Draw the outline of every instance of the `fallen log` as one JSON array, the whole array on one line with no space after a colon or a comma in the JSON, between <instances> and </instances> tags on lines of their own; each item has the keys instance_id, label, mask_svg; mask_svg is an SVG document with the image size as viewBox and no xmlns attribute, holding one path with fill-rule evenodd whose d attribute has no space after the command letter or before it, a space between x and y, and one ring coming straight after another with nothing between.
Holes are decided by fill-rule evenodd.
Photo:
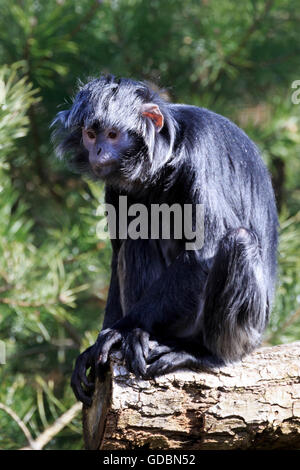
<instances>
[{"instance_id":1,"label":"fallen log","mask_svg":"<svg viewBox=\"0 0 300 470\"><path fill-rule=\"evenodd\" d=\"M92 407L83 409L83 421L85 445L87 449L173 449L192 450L212 449L216 450L233 449L300 449L300 342L271 347L263 347L247 357L240 363L211 371L196 372L189 370L179 371L148 381L136 379L123 365L117 352L112 357L110 368L104 379L97 381Z\"/></svg>"}]
</instances>

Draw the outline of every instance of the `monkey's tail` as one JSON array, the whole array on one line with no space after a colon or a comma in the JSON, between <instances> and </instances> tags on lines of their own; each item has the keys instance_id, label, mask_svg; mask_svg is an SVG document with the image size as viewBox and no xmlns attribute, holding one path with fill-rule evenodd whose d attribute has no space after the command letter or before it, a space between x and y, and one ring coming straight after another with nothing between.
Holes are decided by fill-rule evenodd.
<instances>
[{"instance_id":1,"label":"monkey's tail","mask_svg":"<svg viewBox=\"0 0 300 470\"><path fill-rule=\"evenodd\" d=\"M253 231L241 227L229 230L220 242L213 265L208 276L205 293L202 322L204 344L213 354L229 363L240 359L259 345L269 316L267 296L267 290L257 234Z\"/></svg>"}]
</instances>

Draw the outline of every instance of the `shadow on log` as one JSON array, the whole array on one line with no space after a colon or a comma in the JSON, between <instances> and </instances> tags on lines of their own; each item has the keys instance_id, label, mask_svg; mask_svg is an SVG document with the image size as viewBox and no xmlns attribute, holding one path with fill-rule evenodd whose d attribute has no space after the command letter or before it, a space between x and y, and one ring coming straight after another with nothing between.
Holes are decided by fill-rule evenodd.
<instances>
[{"instance_id":1,"label":"shadow on log","mask_svg":"<svg viewBox=\"0 0 300 470\"><path fill-rule=\"evenodd\" d=\"M187 450L204 449L300 449L300 342L278 346L261 348L237 364L212 371L195 372L187 370L169 374L150 381L138 380L124 368L117 352L112 357L110 369L102 382L98 381L96 388L92 408L83 408L83 420L85 444L87 449L183 449Z\"/></svg>"}]
</instances>

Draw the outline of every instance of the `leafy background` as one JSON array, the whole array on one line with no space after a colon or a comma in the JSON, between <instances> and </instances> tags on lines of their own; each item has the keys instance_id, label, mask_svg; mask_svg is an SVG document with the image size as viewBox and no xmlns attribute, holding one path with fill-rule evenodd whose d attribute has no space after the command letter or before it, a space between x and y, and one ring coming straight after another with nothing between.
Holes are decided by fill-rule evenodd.
<instances>
[{"instance_id":1,"label":"leafy background","mask_svg":"<svg viewBox=\"0 0 300 470\"><path fill-rule=\"evenodd\" d=\"M101 325L109 280L110 246L96 238L97 207L103 196L103 189L72 174L55 158L50 140L49 124L59 109L67 106L76 90L77 81L106 72L146 80L163 87L171 100L203 106L225 115L244 128L259 146L271 173L276 194L281 223L278 291L271 322L265 337L266 345L300 340L300 263L298 254L300 247L299 128L300 106L292 103L292 82L300 78L300 5L298 0L184 0L110 0L105 1L37 0L0 0L0 338L6 346L6 364L0 365L0 447L7 450L27 446L49 449L83 449L80 412L69 385L73 362L79 352L94 342ZM65 422L62 429L56 429L57 419L63 415Z\"/></svg>"}]
</instances>

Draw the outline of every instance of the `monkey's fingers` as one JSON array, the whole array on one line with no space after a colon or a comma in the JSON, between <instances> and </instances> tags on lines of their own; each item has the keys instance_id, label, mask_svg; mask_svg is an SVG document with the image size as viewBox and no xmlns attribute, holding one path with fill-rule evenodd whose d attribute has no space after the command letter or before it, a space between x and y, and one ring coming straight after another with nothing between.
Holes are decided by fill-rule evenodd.
<instances>
[{"instance_id":1,"label":"monkey's fingers","mask_svg":"<svg viewBox=\"0 0 300 470\"><path fill-rule=\"evenodd\" d=\"M146 360L148 355L149 349L149 334L138 327L131 332L127 335L125 343L123 347L125 360L127 367L130 371L134 372L136 376L141 377L145 376L146 370Z\"/></svg>"},{"instance_id":2,"label":"monkey's fingers","mask_svg":"<svg viewBox=\"0 0 300 470\"><path fill-rule=\"evenodd\" d=\"M83 402L86 406L90 406L92 402L91 394L92 394L94 388L94 384L87 379L86 374L87 369L91 366L91 354L93 347L93 345L81 354L79 356L76 361L74 370L71 379L71 386L75 395L77 399Z\"/></svg>"},{"instance_id":3,"label":"monkey's fingers","mask_svg":"<svg viewBox=\"0 0 300 470\"><path fill-rule=\"evenodd\" d=\"M90 407L92 403L92 397L86 393L81 384L81 382L79 378L77 377L73 377L72 380L72 388L76 398L84 404L85 406Z\"/></svg>"},{"instance_id":4,"label":"monkey's fingers","mask_svg":"<svg viewBox=\"0 0 300 470\"><path fill-rule=\"evenodd\" d=\"M149 354L147 359L147 363L150 364L158 359L163 355L169 353L173 351L173 348L169 346L157 343L151 350Z\"/></svg>"},{"instance_id":5,"label":"monkey's fingers","mask_svg":"<svg viewBox=\"0 0 300 470\"><path fill-rule=\"evenodd\" d=\"M149 340L150 336L149 333L141 329L137 328L135 333L138 337L140 342L145 360L147 360L147 359L149 352Z\"/></svg>"},{"instance_id":6,"label":"monkey's fingers","mask_svg":"<svg viewBox=\"0 0 300 470\"><path fill-rule=\"evenodd\" d=\"M96 369L100 365L106 364L110 351L113 346L121 341L122 337L121 333L119 331L111 329L106 329L101 332L98 337L96 345L97 345L96 352Z\"/></svg>"},{"instance_id":7,"label":"monkey's fingers","mask_svg":"<svg viewBox=\"0 0 300 470\"><path fill-rule=\"evenodd\" d=\"M184 352L174 351L162 355L147 368L146 378L150 378L168 373L181 368L191 368L193 369L198 368L202 365L202 361L194 356L188 353Z\"/></svg>"}]
</instances>

